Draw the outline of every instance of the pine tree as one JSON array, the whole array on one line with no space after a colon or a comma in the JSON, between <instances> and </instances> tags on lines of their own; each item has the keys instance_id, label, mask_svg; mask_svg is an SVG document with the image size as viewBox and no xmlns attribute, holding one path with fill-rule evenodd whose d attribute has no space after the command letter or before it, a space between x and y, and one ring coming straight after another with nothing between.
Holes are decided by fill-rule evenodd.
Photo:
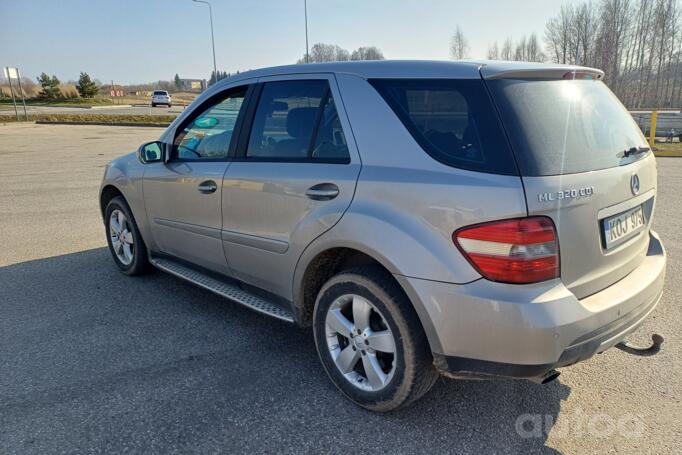
<instances>
[{"instance_id":1,"label":"pine tree","mask_svg":"<svg viewBox=\"0 0 682 455\"><path fill-rule=\"evenodd\" d=\"M54 74L51 78L46 73L42 73L37 79L41 86L42 90L39 96L45 99L57 99L62 97L61 92L59 88L60 82Z\"/></svg>"},{"instance_id":2,"label":"pine tree","mask_svg":"<svg viewBox=\"0 0 682 455\"><path fill-rule=\"evenodd\" d=\"M98 88L96 84L91 80L89 75L85 72L81 72L76 88L79 94L83 98L93 98L98 92Z\"/></svg>"},{"instance_id":3,"label":"pine tree","mask_svg":"<svg viewBox=\"0 0 682 455\"><path fill-rule=\"evenodd\" d=\"M177 90L178 88L178 90L182 89L182 83L180 78L177 72L174 78L174 84Z\"/></svg>"}]
</instances>

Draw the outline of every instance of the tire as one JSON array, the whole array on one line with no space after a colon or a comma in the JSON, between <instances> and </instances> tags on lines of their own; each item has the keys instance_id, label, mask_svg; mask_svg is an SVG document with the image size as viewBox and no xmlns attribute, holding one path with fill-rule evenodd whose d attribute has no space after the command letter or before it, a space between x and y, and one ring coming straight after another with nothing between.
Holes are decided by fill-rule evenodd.
<instances>
[{"instance_id":1,"label":"tire","mask_svg":"<svg viewBox=\"0 0 682 455\"><path fill-rule=\"evenodd\" d=\"M151 105L152 108L155 108L156 106L155 102L154 104L153 102Z\"/></svg>"},{"instance_id":2,"label":"tire","mask_svg":"<svg viewBox=\"0 0 682 455\"><path fill-rule=\"evenodd\" d=\"M439 376L434 366L427 339L416 313L409 300L390 274L379 267L365 266L343 272L331 278L320 290L315 304L313 318L313 330L317 351L323 366L333 383L345 396L358 405L371 411L386 412L410 405L429 391ZM358 316L364 314L367 303L370 307L368 328L359 335L356 327L363 327L362 317L355 317L355 311L358 304ZM342 331L352 327L353 336L346 337L331 327L342 327ZM374 374L368 376L365 364L374 365ZM387 329L392 338L392 344L387 342ZM377 374L377 364L383 374ZM341 365L347 365L344 373ZM347 319L338 319L339 314ZM379 336L383 342L379 343Z\"/></svg>"},{"instance_id":3,"label":"tire","mask_svg":"<svg viewBox=\"0 0 682 455\"><path fill-rule=\"evenodd\" d=\"M132 276L143 274L151 270L146 246L143 240L131 211L126 202L122 197L119 196L112 199L107 205L105 211L105 227L108 246L113 259L116 264L123 273ZM131 252L129 260L128 260L127 251ZM112 229L118 229L118 231L113 231L114 235L112 237ZM125 244L128 244L128 250L125 248ZM117 214L112 221L113 214ZM119 217L121 213L124 218ZM112 222L116 219L116 223ZM114 241L118 238L118 242Z\"/></svg>"},{"instance_id":4,"label":"tire","mask_svg":"<svg viewBox=\"0 0 682 455\"><path fill-rule=\"evenodd\" d=\"M171 108L172 106L172 104L168 104L168 108Z\"/></svg>"}]
</instances>

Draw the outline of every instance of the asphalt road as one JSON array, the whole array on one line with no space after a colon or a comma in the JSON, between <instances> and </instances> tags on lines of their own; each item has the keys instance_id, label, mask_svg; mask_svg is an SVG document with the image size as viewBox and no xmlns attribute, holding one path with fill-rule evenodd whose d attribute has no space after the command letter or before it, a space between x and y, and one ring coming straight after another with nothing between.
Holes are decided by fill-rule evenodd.
<instances>
[{"instance_id":1,"label":"asphalt road","mask_svg":"<svg viewBox=\"0 0 682 455\"><path fill-rule=\"evenodd\" d=\"M387 415L372 414L356 407L338 394L318 363L310 332L264 317L160 272L141 278L128 278L117 271L108 254L97 206L97 189L105 161L159 136L161 129L17 124L0 127L0 453L213 453L220 452L369 454L374 453L672 453L682 453L682 351L680 347L682 287L682 159L659 159L660 185L655 224L669 252L668 278L662 303L632 339L643 343L653 330L667 337L661 354L652 358L635 358L614 349L581 364L563 370L559 380L544 386L522 381L457 381L441 379L428 395L411 408Z\"/></svg>"},{"instance_id":2,"label":"asphalt road","mask_svg":"<svg viewBox=\"0 0 682 455\"><path fill-rule=\"evenodd\" d=\"M109 106L92 108L70 107L33 106L28 104L26 111L29 117L33 114L60 114L101 115L126 114L145 115L176 115L180 113L184 110L184 106L176 105L170 108L166 106L158 106L153 108L149 105L145 106L138 105L132 106ZM12 105L2 105L0 108L0 118L3 116L15 116L15 112ZM23 118L24 113L22 105L18 105L19 117Z\"/></svg>"}]
</instances>

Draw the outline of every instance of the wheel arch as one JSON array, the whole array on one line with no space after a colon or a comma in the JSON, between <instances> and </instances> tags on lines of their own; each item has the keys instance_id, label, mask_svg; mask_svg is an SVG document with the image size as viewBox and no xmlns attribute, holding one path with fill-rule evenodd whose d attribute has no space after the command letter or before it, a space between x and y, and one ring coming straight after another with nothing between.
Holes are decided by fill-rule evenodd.
<instances>
[{"instance_id":1,"label":"wheel arch","mask_svg":"<svg viewBox=\"0 0 682 455\"><path fill-rule=\"evenodd\" d=\"M318 292L331 277L345 270L364 265L374 265L386 271L390 277L405 294L415 310L429 342L432 351L440 346L435 330L426 310L412 289L406 288L407 281L399 279L395 265L387 258L371 248L354 244L339 243L334 245L329 244L315 248L310 248L305 251L299 261L294 275L293 292L293 307L295 319L300 326L307 327L312 326L313 311Z\"/></svg>"},{"instance_id":2,"label":"wheel arch","mask_svg":"<svg viewBox=\"0 0 682 455\"><path fill-rule=\"evenodd\" d=\"M111 200L118 196L122 197L125 201L126 199L122 192L115 186L111 184L107 184L101 189L100 194L99 200L100 204L100 210L103 220L105 217L105 213L106 207Z\"/></svg>"}]
</instances>

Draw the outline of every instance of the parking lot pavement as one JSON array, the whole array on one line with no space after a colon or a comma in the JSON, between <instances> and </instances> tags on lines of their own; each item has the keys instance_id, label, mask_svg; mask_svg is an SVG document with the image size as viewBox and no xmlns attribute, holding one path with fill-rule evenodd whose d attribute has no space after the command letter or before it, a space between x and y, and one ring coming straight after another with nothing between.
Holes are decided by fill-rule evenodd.
<instances>
[{"instance_id":1,"label":"parking lot pavement","mask_svg":"<svg viewBox=\"0 0 682 455\"><path fill-rule=\"evenodd\" d=\"M457 381L441 379L431 393L413 407L383 416L361 410L338 395L319 365L310 332L259 315L163 273L132 279L119 273L109 257L97 205L97 189L105 161L159 136L160 129L20 124L0 127L0 453L110 452L201 453L218 452L457 453L681 453L682 389L680 282L682 270L682 159L659 159L659 189L655 225L669 252L668 278L661 305L631 339L642 343L653 330L667 337L661 354L652 358L636 358L613 349L586 362L563 370L559 380L544 386L522 381Z\"/></svg>"}]
</instances>

